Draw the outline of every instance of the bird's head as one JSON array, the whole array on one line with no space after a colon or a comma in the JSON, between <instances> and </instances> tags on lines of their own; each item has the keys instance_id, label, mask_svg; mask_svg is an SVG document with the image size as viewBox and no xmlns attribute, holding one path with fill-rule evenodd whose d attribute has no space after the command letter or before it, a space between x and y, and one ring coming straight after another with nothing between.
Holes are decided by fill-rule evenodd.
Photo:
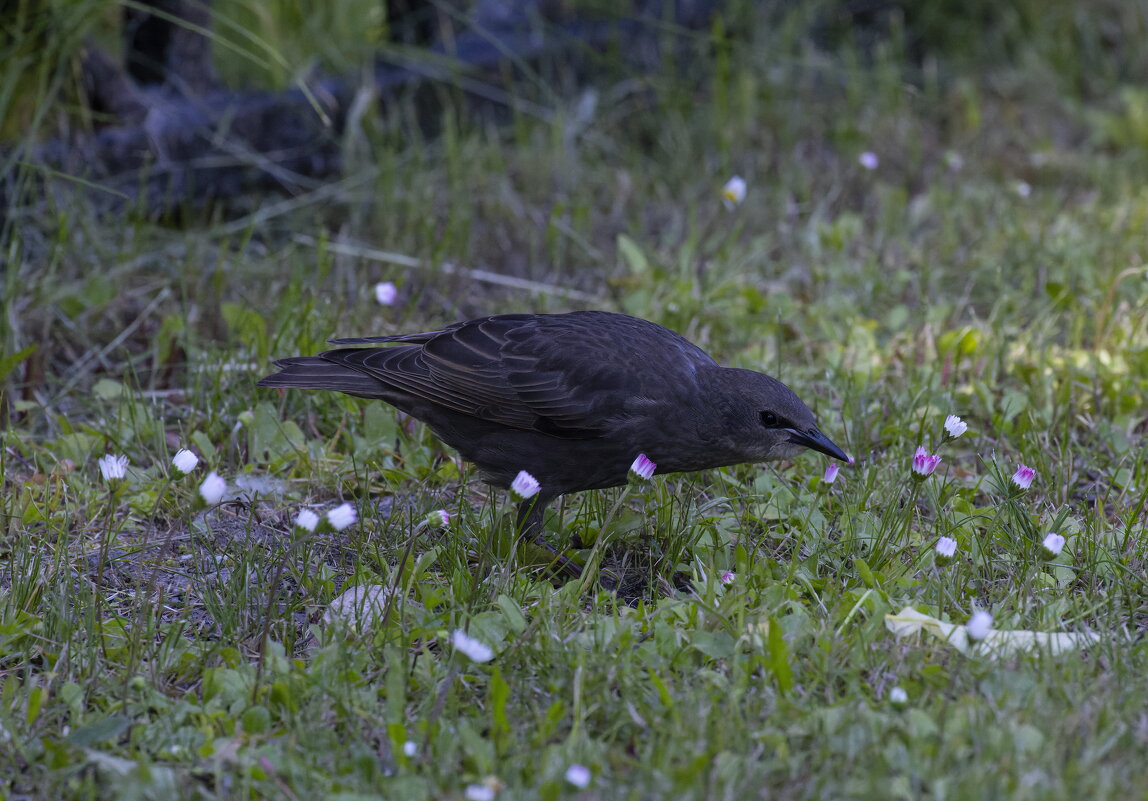
<instances>
[{"instance_id":1,"label":"bird's head","mask_svg":"<svg viewBox=\"0 0 1148 801\"><path fill-rule=\"evenodd\" d=\"M812 449L844 462L850 462L848 455L820 431L813 413L799 397L783 383L767 375L750 370L724 368L721 382L725 389L717 411L723 418L721 428L727 441L723 444L739 453L745 462L776 460L793 455L803 448Z\"/></svg>"}]
</instances>

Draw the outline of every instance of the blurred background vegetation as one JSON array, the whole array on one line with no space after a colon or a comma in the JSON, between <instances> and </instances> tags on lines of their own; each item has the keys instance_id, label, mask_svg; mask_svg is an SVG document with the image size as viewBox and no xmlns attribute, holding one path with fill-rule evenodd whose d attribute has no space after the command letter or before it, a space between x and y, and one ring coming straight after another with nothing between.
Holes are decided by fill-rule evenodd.
<instances>
[{"instance_id":1,"label":"blurred background vegetation","mask_svg":"<svg viewBox=\"0 0 1148 801\"><path fill-rule=\"evenodd\" d=\"M18 2L3 23L2 168L36 187L31 205L10 191L2 230L10 293L3 340L8 356L36 342L111 340L138 309L117 309L163 276L173 292L150 311L162 350L191 347L175 329L190 326L210 341L231 324L219 315L230 300L267 315L279 291L251 296L243 287L288 278L291 270L335 271L306 303L345 305L344 330L377 326L350 302L366 273L403 274L422 313L442 320L489 311L501 304L570 306L570 297L530 300L442 272L442 264L458 263L577 290L578 306L596 298L679 325L700 315L698 281L719 326L723 295L784 320L790 301L838 304L824 319L864 307L869 317L904 322L906 311L940 308L963 292L929 266L938 251L964 263L972 240L1002 236L998 276L1102 306L1119 269L1082 278L1066 248L1044 253L1049 238L1015 229L1023 220L1001 215L995 185L1032 187L1051 204L1074 204L1074 223L1134 227L1145 213L1134 188L1142 179L1148 132L1144 7L1139 3L731 2L644 65L618 50L564 52L552 60L482 73L479 86L500 91L497 114L445 80L434 81L435 122L429 129L419 99L400 93L355 114L339 138L342 180L277 198L261 192L210 205L157 226L132 214L108 227L85 192L67 192L36 156L45 141L64 147L108 122L85 107L80 64L85 47L121 51L121 3L89 2ZM230 89L288 89L320 75L348 76L361 84L381 64L418 61L418 50L390 40L383 3L221 2L213 5L213 61ZM674 4L545 3L550 28L638 13L655 32L675 29L649 20L655 5L671 20ZM300 235L366 244L422 261L421 271L387 269L299 244ZM713 204L714 188L735 172L751 179L753 204L731 221ZM949 321L989 316L1003 299L997 283L977 281ZM180 304L204 294L187 286L214 273L236 275L232 257L242 251L246 281L213 280L216 304ZM471 8L427 4L451 32L466 32ZM637 251L663 280L629 287ZM874 151L882 161L877 181L856 166L861 151ZM956 192L970 204L961 216L943 213ZM880 240L893 232L909 237L891 253ZM301 344L333 332L288 333ZM132 364L142 381L161 365ZM718 275L704 266L717 256L728 264ZM1110 318L1098 307L1084 327ZM1095 200L1126 197L1117 210ZM617 251L620 236L640 247ZM1120 247L1093 240L1080 248ZM69 326L79 313L92 323Z\"/></svg>"}]
</instances>

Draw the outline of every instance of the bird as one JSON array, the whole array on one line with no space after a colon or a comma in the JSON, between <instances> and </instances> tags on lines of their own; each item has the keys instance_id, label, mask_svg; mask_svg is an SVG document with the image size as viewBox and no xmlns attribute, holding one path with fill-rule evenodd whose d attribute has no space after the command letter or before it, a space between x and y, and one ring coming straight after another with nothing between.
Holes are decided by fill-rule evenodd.
<instances>
[{"instance_id":1,"label":"bird","mask_svg":"<svg viewBox=\"0 0 1148 801\"><path fill-rule=\"evenodd\" d=\"M683 473L786 458L806 448L848 463L852 460L821 431L811 410L786 384L762 372L722 366L689 339L659 324L620 313L590 310L553 314L501 314L459 322L437 330L405 334L328 340L338 349L274 361L279 370L257 382L259 387L331 390L358 397L381 400L426 423L435 435L476 466L485 483L507 489L523 470L539 483L537 494L519 502L518 529L556 557L561 555L543 537L543 519L546 506L564 494L624 485L639 453L654 461L657 474ZM581 570L567 558L559 563L572 574Z\"/></svg>"}]
</instances>

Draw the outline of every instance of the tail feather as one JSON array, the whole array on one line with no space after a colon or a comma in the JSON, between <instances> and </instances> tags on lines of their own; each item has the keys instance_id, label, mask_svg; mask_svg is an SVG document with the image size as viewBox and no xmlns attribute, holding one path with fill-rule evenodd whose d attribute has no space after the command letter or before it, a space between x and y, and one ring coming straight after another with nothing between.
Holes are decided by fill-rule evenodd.
<instances>
[{"instance_id":1,"label":"tail feather","mask_svg":"<svg viewBox=\"0 0 1148 801\"><path fill-rule=\"evenodd\" d=\"M342 345L354 345L388 343L417 343L422 344L428 342L436 336L443 333L443 329L435 331L399 335L344 338L334 338L326 340L329 344Z\"/></svg>"},{"instance_id":2,"label":"tail feather","mask_svg":"<svg viewBox=\"0 0 1148 801\"><path fill-rule=\"evenodd\" d=\"M317 357L293 357L275 361L280 371L260 380L257 385L261 387L315 389L336 391L363 397L376 398L381 396L386 389L382 383L362 373Z\"/></svg>"},{"instance_id":3,"label":"tail feather","mask_svg":"<svg viewBox=\"0 0 1148 801\"><path fill-rule=\"evenodd\" d=\"M335 338L327 340L329 344L342 345L356 345L369 344L392 343L426 344L436 337L469 324L464 322L458 322L441 329L431 331L394 335L347 338Z\"/></svg>"}]
</instances>

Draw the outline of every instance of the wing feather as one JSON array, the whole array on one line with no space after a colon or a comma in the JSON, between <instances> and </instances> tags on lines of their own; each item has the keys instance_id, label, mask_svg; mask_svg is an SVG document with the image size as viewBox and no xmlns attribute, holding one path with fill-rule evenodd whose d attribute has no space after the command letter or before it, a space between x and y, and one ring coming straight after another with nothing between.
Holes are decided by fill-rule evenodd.
<instances>
[{"instance_id":1,"label":"wing feather","mask_svg":"<svg viewBox=\"0 0 1148 801\"><path fill-rule=\"evenodd\" d=\"M647 321L603 312L577 312L564 315L501 315L460 323L437 331L396 336L330 340L336 344L396 343L396 347L343 349L322 353L322 358L356 370L412 396L464 414L516 428L539 431L561 437L583 438L606 435L619 419L636 412L634 397L666 397L666 389L686 384L699 367L715 364L709 356L681 336Z\"/></svg>"}]
</instances>

